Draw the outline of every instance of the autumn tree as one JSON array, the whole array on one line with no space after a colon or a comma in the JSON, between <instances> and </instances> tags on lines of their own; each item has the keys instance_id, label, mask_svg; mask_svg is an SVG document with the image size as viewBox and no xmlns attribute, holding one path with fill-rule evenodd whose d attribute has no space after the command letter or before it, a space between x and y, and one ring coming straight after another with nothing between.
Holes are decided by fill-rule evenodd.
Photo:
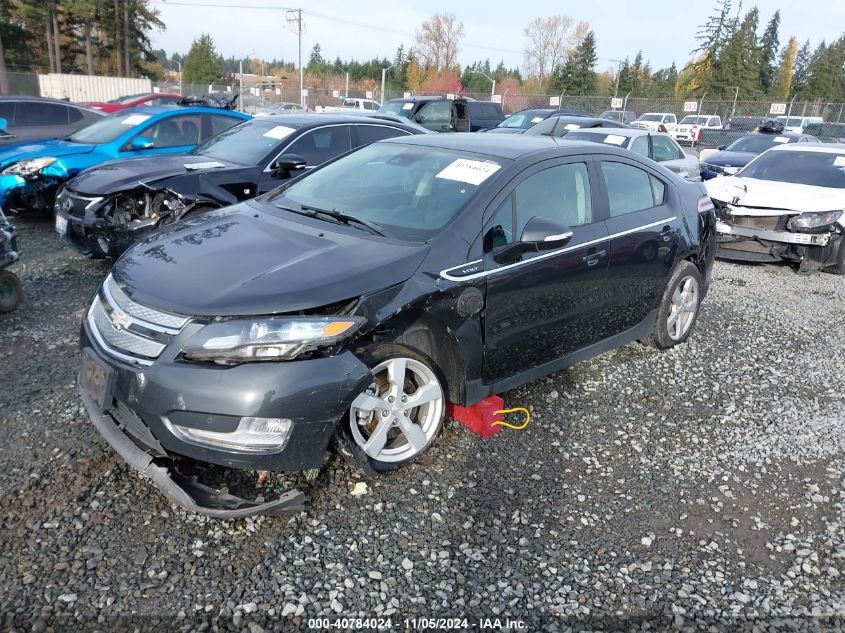
<instances>
[{"instance_id":1,"label":"autumn tree","mask_svg":"<svg viewBox=\"0 0 845 633\"><path fill-rule=\"evenodd\" d=\"M778 60L776 73L774 79L771 89L772 96L779 99L788 100L792 87L795 69L795 64L798 52L798 40L793 35L781 52Z\"/></svg>"},{"instance_id":2,"label":"autumn tree","mask_svg":"<svg viewBox=\"0 0 845 633\"><path fill-rule=\"evenodd\" d=\"M415 37L414 51L422 68L439 72L449 70L454 70L457 66L457 57L464 34L464 24L453 14L449 13L434 14L433 16L423 22Z\"/></svg>"},{"instance_id":3,"label":"autumn tree","mask_svg":"<svg viewBox=\"0 0 845 633\"><path fill-rule=\"evenodd\" d=\"M560 64L564 62L571 53L585 38L590 26L585 22L575 23L574 19L565 15L553 15L546 18L538 17L534 18L524 27L523 32L527 40L524 52L524 63L526 75L532 75L537 77L541 85L545 85L547 79L551 72Z\"/></svg>"}]
</instances>

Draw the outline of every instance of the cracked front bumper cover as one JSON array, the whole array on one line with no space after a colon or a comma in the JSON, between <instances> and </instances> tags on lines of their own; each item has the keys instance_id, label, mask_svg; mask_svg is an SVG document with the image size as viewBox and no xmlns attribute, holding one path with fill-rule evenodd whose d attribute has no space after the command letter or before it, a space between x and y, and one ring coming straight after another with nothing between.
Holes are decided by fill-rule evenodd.
<instances>
[{"instance_id":1,"label":"cracked front bumper cover","mask_svg":"<svg viewBox=\"0 0 845 633\"><path fill-rule=\"evenodd\" d=\"M754 239L806 246L826 246L830 240L830 233L818 233L814 234L762 229L751 227L738 226L719 221L716 228L720 241L735 241L730 238Z\"/></svg>"},{"instance_id":2,"label":"cracked front bumper cover","mask_svg":"<svg viewBox=\"0 0 845 633\"><path fill-rule=\"evenodd\" d=\"M119 428L107 413L101 413L93 399L80 388L80 396L92 423L112 448L128 463L139 472L149 477L169 499L191 511L222 519L240 518L257 515L276 516L302 511L308 498L299 490L289 491L274 501L259 503L225 493L204 485L193 479L184 476L162 463L165 459L155 457L142 450L126 435Z\"/></svg>"}]
</instances>

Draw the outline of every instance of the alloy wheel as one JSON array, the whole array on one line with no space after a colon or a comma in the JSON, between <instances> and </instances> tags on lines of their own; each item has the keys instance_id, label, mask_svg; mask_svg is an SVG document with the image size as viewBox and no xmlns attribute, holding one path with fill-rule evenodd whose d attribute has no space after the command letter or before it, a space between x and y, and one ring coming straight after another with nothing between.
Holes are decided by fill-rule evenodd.
<instances>
[{"instance_id":1,"label":"alloy wheel","mask_svg":"<svg viewBox=\"0 0 845 633\"><path fill-rule=\"evenodd\" d=\"M350 408L350 427L354 440L367 456L376 461L391 463L406 461L415 457L426 449L437 433L445 405L442 387L434 371L423 363L413 358L399 357L382 361L372 369L374 380L369 387L355 398Z\"/></svg>"},{"instance_id":2,"label":"alloy wheel","mask_svg":"<svg viewBox=\"0 0 845 633\"><path fill-rule=\"evenodd\" d=\"M698 281L694 278L689 276L682 279L675 289L671 299L669 314L667 320L667 328L670 338L676 341L680 340L689 332L698 309L699 293Z\"/></svg>"}]
</instances>

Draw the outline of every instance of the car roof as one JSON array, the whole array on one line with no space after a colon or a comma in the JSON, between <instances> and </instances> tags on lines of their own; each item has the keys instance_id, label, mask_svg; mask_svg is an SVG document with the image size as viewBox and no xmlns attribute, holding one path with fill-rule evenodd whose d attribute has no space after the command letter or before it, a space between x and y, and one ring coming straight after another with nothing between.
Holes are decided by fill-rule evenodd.
<instances>
[{"instance_id":1,"label":"car roof","mask_svg":"<svg viewBox=\"0 0 845 633\"><path fill-rule=\"evenodd\" d=\"M329 112L327 113L297 113L273 115L261 117L262 121L273 121L299 128L330 123L370 123L374 118L376 123L384 123L409 127L408 121L398 121L388 117L362 114L349 114L337 112Z\"/></svg>"},{"instance_id":2,"label":"car roof","mask_svg":"<svg viewBox=\"0 0 845 633\"><path fill-rule=\"evenodd\" d=\"M771 148L772 151L810 151L822 153L839 154L845 154L845 145L832 143L817 143L795 144L789 144L783 143Z\"/></svg>"},{"instance_id":3,"label":"car roof","mask_svg":"<svg viewBox=\"0 0 845 633\"><path fill-rule=\"evenodd\" d=\"M21 95L0 95L0 101L33 101L47 103L52 103L60 105L69 106L89 112L97 113L104 116L106 114L98 110L79 103L57 99L41 97Z\"/></svg>"},{"instance_id":4,"label":"car roof","mask_svg":"<svg viewBox=\"0 0 845 633\"><path fill-rule=\"evenodd\" d=\"M226 114L238 117L244 117L248 118L250 116L236 111L207 106L183 106L175 105L149 106L136 106L118 111L112 114L142 113L154 116L170 113L193 113Z\"/></svg>"},{"instance_id":5,"label":"car roof","mask_svg":"<svg viewBox=\"0 0 845 633\"><path fill-rule=\"evenodd\" d=\"M378 141L382 143L393 143L408 144L426 147L470 152L500 158L514 160L527 155L547 150L566 149L568 153L595 153L607 150L613 150L617 153L625 154L625 150L622 150L584 141L568 141L547 136L527 136L519 134L437 134L400 137Z\"/></svg>"},{"instance_id":6,"label":"car roof","mask_svg":"<svg viewBox=\"0 0 845 633\"><path fill-rule=\"evenodd\" d=\"M662 133L657 133L647 130L625 127L627 128L584 128L576 130L572 130L572 132L581 132L599 135L600 134L611 134L632 138L648 134L657 135L668 136L668 134ZM607 130L613 130L610 132Z\"/></svg>"}]
</instances>

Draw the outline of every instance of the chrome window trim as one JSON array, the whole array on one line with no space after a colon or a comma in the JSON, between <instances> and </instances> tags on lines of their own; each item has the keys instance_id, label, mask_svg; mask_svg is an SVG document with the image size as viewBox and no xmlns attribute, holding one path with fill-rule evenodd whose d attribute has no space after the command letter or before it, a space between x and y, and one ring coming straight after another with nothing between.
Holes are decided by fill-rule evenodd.
<instances>
[{"instance_id":1,"label":"chrome window trim","mask_svg":"<svg viewBox=\"0 0 845 633\"><path fill-rule=\"evenodd\" d=\"M551 257L563 254L578 249L650 228L676 220L677 216L672 217L609 235L572 246L566 246L533 258L517 262L488 271L484 271L464 276L454 276L449 273L457 269L468 267L482 262L481 259L464 263L442 270L439 274L441 278L451 281L460 282L472 280L488 276Z\"/></svg>"},{"instance_id":2,"label":"chrome window trim","mask_svg":"<svg viewBox=\"0 0 845 633\"><path fill-rule=\"evenodd\" d=\"M351 126L354 123L348 122L342 123L327 124L317 127L310 128L286 144L275 157L270 160L262 173L270 173L272 164L277 161L279 157L283 155L293 143L304 137L305 135L315 131L331 127ZM317 166L312 166L306 165L304 169L309 170ZM350 131L350 144L351 142L351 128Z\"/></svg>"}]
</instances>

